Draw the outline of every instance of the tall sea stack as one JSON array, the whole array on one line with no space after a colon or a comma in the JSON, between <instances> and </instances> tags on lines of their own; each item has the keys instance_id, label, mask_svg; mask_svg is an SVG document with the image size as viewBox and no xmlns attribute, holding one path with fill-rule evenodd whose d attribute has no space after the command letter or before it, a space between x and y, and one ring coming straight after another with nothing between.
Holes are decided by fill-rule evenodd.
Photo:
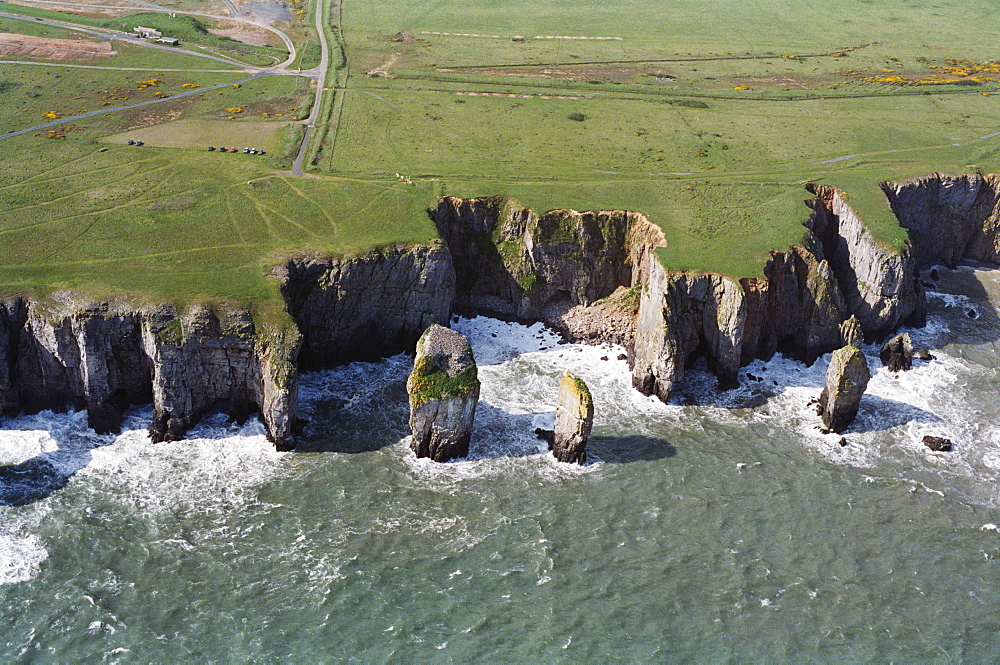
<instances>
[{"instance_id":1,"label":"tall sea stack","mask_svg":"<svg viewBox=\"0 0 1000 665\"><path fill-rule=\"evenodd\" d=\"M586 460L586 446L592 427L594 412L593 400L589 389L583 380L567 372L560 383L554 432L553 455L561 462L584 464Z\"/></svg>"},{"instance_id":2,"label":"tall sea stack","mask_svg":"<svg viewBox=\"0 0 1000 665\"><path fill-rule=\"evenodd\" d=\"M411 447L418 457L429 457L437 463L467 456L480 388L478 373L471 346L465 336L435 323L427 328L417 343L413 370L407 382L410 406Z\"/></svg>"},{"instance_id":3,"label":"tall sea stack","mask_svg":"<svg viewBox=\"0 0 1000 665\"><path fill-rule=\"evenodd\" d=\"M862 397L866 389L871 376L865 356L856 346L847 345L833 352L830 364L826 374L826 384L820 396L819 401L823 423L830 430L839 433L847 429L856 417Z\"/></svg>"}]
</instances>

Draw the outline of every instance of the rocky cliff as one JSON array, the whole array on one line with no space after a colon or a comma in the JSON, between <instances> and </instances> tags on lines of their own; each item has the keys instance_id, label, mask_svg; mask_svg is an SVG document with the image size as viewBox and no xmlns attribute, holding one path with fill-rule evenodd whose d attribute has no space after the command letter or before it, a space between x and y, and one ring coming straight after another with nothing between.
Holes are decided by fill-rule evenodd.
<instances>
[{"instance_id":1,"label":"rocky cliff","mask_svg":"<svg viewBox=\"0 0 1000 665\"><path fill-rule=\"evenodd\" d=\"M301 366L305 369L328 367L351 361L371 361L406 350L412 351L416 342L427 327L434 323L446 325L455 295L455 271L452 265L452 255L442 243L379 248L354 256L293 258L272 273L280 282L287 309L302 335Z\"/></svg>"},{"instance_id":2,"label":"rocky cliff","mask_svg":"<svg viewBox=\"0 0 1000 665\"><path fill-rule=\"evenodd\" d=\"M936 173L925 177L904 181L883 183L882 188L894 213L902 226L909 231L915 257L921 267L941 263L953 269L962 259L972 259L1000 264L1000 177L988 174L954 175Z\"/></svg>"},{"instance_id":3,"label":"rocky cliff","mask_svg":"<svg viewBox=\"0 0 1000 665\"><path fill-rule=\"evenodd\" d=\"M829 186L813 187L816 197L811 203L814 213L806 224L822 243L824 253L838 279L848 313L857 317L867 335L883 336L896 328L908 318L913 317L917 320L924 315L926 307L923 289L915 273L916 263L909 243L901 249L897 250L876 239L853 210L847 205L839 191Z\"/></svg>"},{"instance_id":4,"label":"rocky cliff","mask_svg":"<svg viewBox=\"0 0 1000 665\"><path fill-rule=\"evenodd\" d=\"M297 404L295 364L299 338L293 327L257 327L249 310L236 305L218 304L212 306L193 304L180 311L170 304L154 305L115 301L93 302L64 291L41 301L18 298L7 299L0 310L0 399L5 411L87 409L90 426L100 432L118 432L123 410L130 404L153 402L154 414L150 432L153 441L176 440L207 411L219 405L235 416L243 419L259 409L271 439L279 448L290 445Z\"/></svg>"},{"instance_id":5,"label":"rocky cliff","mask_svg":"<svg viewBox=\"0 0 1000 665\"><path fill-rule=\"evenodd\" d=\"M154 412L149 434L154 442L178 439L210 409L219 408L241 420L258 411L271 439L280 450L293 448L297 413L297 377L300 364L311 369L354 360L371 360L411 348L430 323L446 323L454 293L454 273L447 248L437 244L381 248L355 256L293 258L271 272L280 283L288 311L265 316L237 304L190 304L179 310L173 304L90 300L77 294L61 293L40 300L17 296L0 301L0 408L3 412L87 409L89 425L99 432L118 432L123 410L130 404L153 402Z\"/></svg>"},{"instance_id":6,"label":"rocky cliff","mask_svg":"<svg viewBox=\"0 0 1000 665\"><path fill-rule=\"evenodd\" d=\"M920 324L924 302L915 267L939 260L952 265L963 257L1000 262L1000 179L994 176L934 176L882 186L889 203L914 242L897 250L877 240L836 189L817 185L804 213L802 243L770 254L760 278L737 280L724 275L666 269L656 252L668 242L659 228L637 212L555 210L540 215L505 198L443 199L430 213L442 240L424 245L385 247L346 257L294 256L270 273L279 283L287 312L264 317L236 304L174 305L91 300L65 293L38 300L16 296L0 301L0 411L85 408L95 430L115 431L127 404L153 401L152 440L177 439L208 410L219 405L240 419L259 409L271 438L280 448L292 447L296 414L298 369L326 367L354 360L371 360L412 348L429 324L446 324L452 310L550 323L572 339L591 342L613 341L628 346L634 386L665 401L692 361L704 355L724 387L734 384L739 366L781 351L808 362L845 344L857 344L859 335L882 337L905 321Z\"/></svg>"}]
</instances>

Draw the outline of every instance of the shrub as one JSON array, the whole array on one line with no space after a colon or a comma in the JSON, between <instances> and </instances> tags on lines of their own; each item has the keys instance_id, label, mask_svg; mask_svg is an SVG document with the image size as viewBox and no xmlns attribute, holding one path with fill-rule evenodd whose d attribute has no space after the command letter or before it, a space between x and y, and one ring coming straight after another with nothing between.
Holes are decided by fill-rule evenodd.
<instances>
[{"instance_id":1,"label":"shrub","mask_svg":"<svg viewBox=\"0 0 1000 665\"><path fill-rule=\"evenodd\" d=\"M574 121L581 122L585 121L587 117L586 115L576 112L578 113L573 113L568 116L569 119Z\"/></svg>"}]
</instances>

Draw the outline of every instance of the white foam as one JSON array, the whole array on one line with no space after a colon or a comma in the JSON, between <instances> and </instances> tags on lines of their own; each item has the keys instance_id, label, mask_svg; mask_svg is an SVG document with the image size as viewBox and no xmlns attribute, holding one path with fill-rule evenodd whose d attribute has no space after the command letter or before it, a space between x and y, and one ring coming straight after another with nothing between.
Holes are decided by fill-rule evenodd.
<instances>
[{"instance_id":1,"label":"white foam","mask_svg":"<svg viewBox=\"0 0 1000 665\"><path fill-rule=\"evenodd\" d=\"M42 564L48 557L48 553L41 540L37 535L13 533L3 530L0 534L0 585L13 584L33 580L38 574Z\"/></svg>"}]
</instances>

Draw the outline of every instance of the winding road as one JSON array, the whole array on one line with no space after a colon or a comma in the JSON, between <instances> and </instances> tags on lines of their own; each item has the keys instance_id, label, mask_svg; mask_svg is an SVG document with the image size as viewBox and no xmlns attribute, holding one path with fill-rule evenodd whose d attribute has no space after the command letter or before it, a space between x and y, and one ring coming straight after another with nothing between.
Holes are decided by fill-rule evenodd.
<instances>
[{"instance_id":1,"label":"winding road","mask_svg":"<svg viewBox=\"0 0 1000 665\"><path fill-rule=\"evenodd\" d=\"M301 167L319 115L324 92L330 89L325 86L329 63L329 45L323 21L328 12L328 0L317 0L316 30L320 40L321 58L319 66L309 70L289 70L290 65L296 60L297 52L293 42L286 33L271 26L243 18L230 0L223 0L233 16L222 16L200 12L186 12L141 2L135 4L155 11L239 22L268 30L281 38L289 54L284 62L268 67L256 67L220 56L182 50L187 55L208 59L239 68L252 75L238 80L173 95L163 98L85 113L1 134L0 140L99 115L168 102L179 98L254 80L262 76L285 75L306 77L316 81L315 99L306 122L306 131L293 166L293 173L304 176ZM117 40L143 47L179 53L175 47L156 44L121 32L90 27L57 20L35 18L0 11L0 17L22 20L93 35L109 41ZM178 71L236 73L232 70L165 70L161 68L139 68L0 60L0 65L8 64L116 70L121 71ZM76 6L111 9L135 9L117 5L89 4ZM66 3L49 0L34 0L38 3L66 6Z\"/></svg>"}]
</instances>

